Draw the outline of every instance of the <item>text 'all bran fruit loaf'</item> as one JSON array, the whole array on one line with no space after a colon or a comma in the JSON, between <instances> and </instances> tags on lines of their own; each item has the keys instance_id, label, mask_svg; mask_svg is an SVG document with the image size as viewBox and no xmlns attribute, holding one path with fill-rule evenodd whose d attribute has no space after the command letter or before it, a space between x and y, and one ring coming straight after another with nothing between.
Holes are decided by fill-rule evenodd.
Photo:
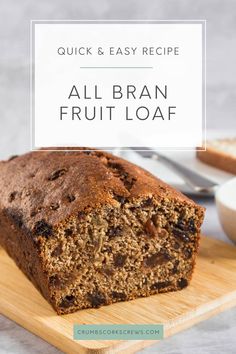
<instances>
[{"instance_id":1,"label":"text 'all bran fruit loaf'","mask_svg":"<svg viewBox=\"0 0 236 354\"><path fill-rule=\"evenodd\" d=\"M204 209L139 167L105 152L84 150L80 151L33 152L0 163L0 243L20 268L42 293L59 315L85 308L97 307L119 301L123 301L153 294L181 289L187 286L192 275L199 242L200 227L204 216Z\"/></svg>"}]
</instances>

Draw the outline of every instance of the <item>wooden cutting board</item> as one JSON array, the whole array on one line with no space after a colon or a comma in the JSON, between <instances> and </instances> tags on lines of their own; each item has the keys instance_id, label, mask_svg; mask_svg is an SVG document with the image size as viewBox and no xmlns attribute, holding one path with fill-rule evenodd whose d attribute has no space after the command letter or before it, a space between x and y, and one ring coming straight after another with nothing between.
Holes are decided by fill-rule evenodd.
<instances>
[{"instance_id":1,"label":"wooden cutting board","mask_svg":"<svg viewBox=\"0 0 236 354\"><path fill-rule=\"evenodd\" d=\"M220 241L213 239L202 237L200 251L193 279L190 286L180 291L157 295L128 302L119 303L97 309L84 310L70 315L57 316L50 306L1 248L0 251L0 309L1 313L47 341L63 351L70 354L75 353L132 353L137 350L155 343L154 341L73 341L73 324L153 324L157 323L164 324L164 337L169 336L189 327L196 323L235 305L236 305L236 247L228 245Z\"/></svg>"}]
</instances>

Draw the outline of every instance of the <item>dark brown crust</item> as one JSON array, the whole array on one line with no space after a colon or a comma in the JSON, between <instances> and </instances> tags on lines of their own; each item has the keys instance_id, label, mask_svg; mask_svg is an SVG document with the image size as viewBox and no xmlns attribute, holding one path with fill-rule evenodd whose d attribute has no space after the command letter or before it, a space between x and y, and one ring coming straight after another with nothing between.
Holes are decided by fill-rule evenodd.
<instances>
[{"instance_id":1,"label":"dark brown crust","mask_svg":"<svg viewBox=\"0 0 236 354\"><path fill-rule=\"evenodd\" d=\"M43 263L39 253L35 244L32 238L18 226L13 224L12 222L3 210L1 210L0 215L0 243L5 249L9 255L14 260L17 265L22 271L32 282L36 287L43 294L45 298L49 300L50 298L49 290L47 286L47 279L43 267Z\"/></svg>"},{"instance_id":2,"label":"dark brown crust","mask_svg":"<svg viewBox=\"0 0 236 354\"><path fill-rule=\"evenodd\" d=\"M48 285L47 265L43 257L39 245L41 240L35 236L39 234L46 237L50 236L53 228L55 229L68 218L79 213L95 210L107 205L115 206L124 199L131 201L140 198L146 199L150 196L161 202L165 199L194 208L198 219L197 224L198 231L203 219L204 209L146 171L122 159L101 151L96 152L88 151L77 152L73 151L59 151L55 152L39 151L29 153L0 163L0 243L7 251L21 269L36 286L59 313L71 312L70 308L63 311L57 308ZM166 286L165 291L177 289ZM199 242L199 230L196 241L197 247ZM193 254L193 263L197 255ZM153 290L153 294L161 290ZM187 280L191 278L190 273Z\"/></svg>"},{"instance_id":3,"label":"dark brown crust","mask_svg":"<svg viewBox=\"0 0 236 354\"><path fill-rule=\"evenodd\" d=\"M125 197L134 198L152 195L159 199L164 197L174 199L195 205L192 201L179 192L172 188L143 169L125 160L104 152L92 153L88 156L86 152L56 152L39 151L26 154L9 161L0 162L0 188L1 192L0 203L5 209L13 209L19 212L23 212L24 224L28 230L32 231L36 222L43 219L48 223L54 225L74 214L87 208L99 206L106 204L114 205L115 201L113 197L114 194ZM115 170L115 166L120 166L123 172L128 175L128 179L133 181L131 188L127 188ZM59 207L56 214L53 208L54 203L59 203ZM106 163L103 159L108 159L108 166ZM55 178L57 171L59 176ZM76 198L71 201L72 197Z\"/></svg>"},{"instance_id":4,"label":"dark brown crust","mask_svg":"<svg viewBox=\"0 0 236 354\"><path fill-rule=\"evenodd\" d=\"M198 159L207 164L222 170L236 175L236 159L232 156L223 153L211 147L207 147L207 151L197 151L196 154Z\"/></svg>"}]
</instances>

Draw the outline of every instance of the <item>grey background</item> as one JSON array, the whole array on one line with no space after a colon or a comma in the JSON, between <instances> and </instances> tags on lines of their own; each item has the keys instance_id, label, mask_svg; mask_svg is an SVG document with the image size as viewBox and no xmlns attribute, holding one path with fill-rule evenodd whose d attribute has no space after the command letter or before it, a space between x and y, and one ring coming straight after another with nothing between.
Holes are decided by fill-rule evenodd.
<instances>
[{"instance_id":1,"label":"grey background","mask_svg":"<svg viewBox=\"0 0 236 354\"><path fill-rule=\"evenodd\" d=\"M29 72L30 42L29 30L31 19L158 19L207 19L207 128L211 129L236 131L235 111L236 105L236 51L235 47L236 21L236 0L165 0L161 1L149 0L133 0L119 1L115 0L73 1L59 0L55 1L43 0L39 1L25 0L0 0L0 159L5 158L12 154L24 152L30 149L29 100L29 89L30 85ZM236 309L232 309L177 335L165 340L154 347L146 349L144 353L169 353L173 354L182 353L236 353ZM4 317L0 315L0 353L59 353L56 349ZM207 208L207 217L204 232L225 239L216 216L215 208L212 202L201 201Z\"/></svg>"}]
</instances>

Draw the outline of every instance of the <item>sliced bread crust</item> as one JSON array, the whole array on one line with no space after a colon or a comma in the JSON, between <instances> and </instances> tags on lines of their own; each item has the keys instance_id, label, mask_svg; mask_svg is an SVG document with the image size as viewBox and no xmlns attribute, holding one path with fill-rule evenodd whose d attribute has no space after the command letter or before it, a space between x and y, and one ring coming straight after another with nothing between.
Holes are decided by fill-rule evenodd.
<instances>
[{"instance_id":1,"label":"sliced bread crust","mask_svg":"<svg viewBox=\"0 0 236 354\"><path fill-rule=\"evenodd\" d=\"M222 170L236 175L236 138L231 139L226 139L207 141L207 147L206 151L197 151L196 155L198 159L207 164L215 167Z\"/></svg>"}]
</instances>

